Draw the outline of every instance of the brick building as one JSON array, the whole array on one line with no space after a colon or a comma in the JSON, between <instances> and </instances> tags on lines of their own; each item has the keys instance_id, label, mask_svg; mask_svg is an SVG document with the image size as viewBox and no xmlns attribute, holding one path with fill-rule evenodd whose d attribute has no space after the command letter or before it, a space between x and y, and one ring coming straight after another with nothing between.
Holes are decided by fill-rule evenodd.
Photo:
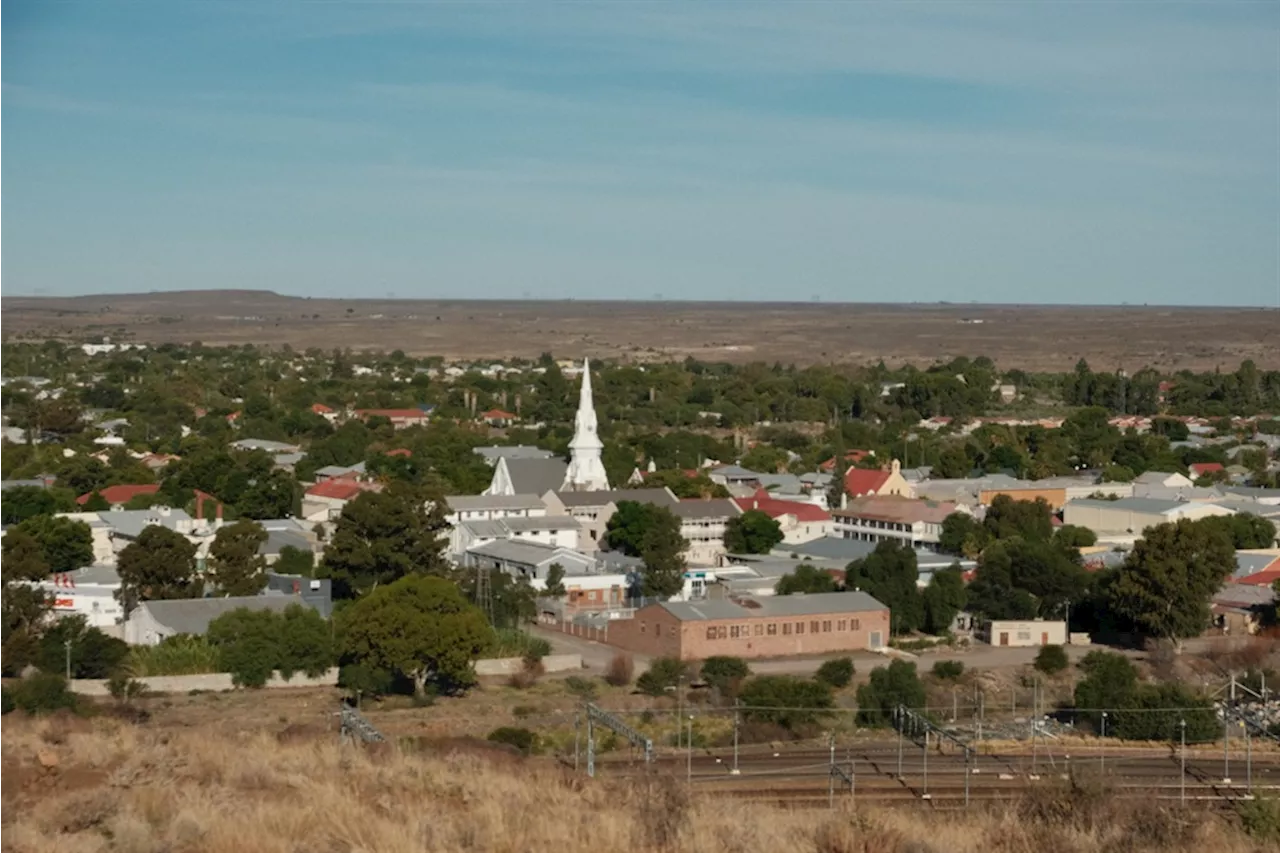
<instances>
[{"instance_id":1,"label":"brick building","mask_svg":"<svg viewBox=\"0 0 1280 853\"><path fill-rule=\"evenodd\" d=\"M756 658L825 654L882 648L889 638L889 607L863 592L842 592L749 599L706 600L694 602L661 602L639 609L632 618L612 621L608 626L607 643L648 656L668 656L691 660L717 655Z\"/></svg>"}]
</instances>

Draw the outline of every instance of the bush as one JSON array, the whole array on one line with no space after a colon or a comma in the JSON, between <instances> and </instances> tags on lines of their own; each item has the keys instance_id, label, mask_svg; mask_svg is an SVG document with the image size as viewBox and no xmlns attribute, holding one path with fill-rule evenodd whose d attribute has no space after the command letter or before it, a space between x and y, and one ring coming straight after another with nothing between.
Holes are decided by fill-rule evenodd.
<instances>
[{"instance_id":1,"label":"bush","mask_svg":"<svg viewBox=\"0 0 1280 853\"><path fill-rule=\"evenodd\" d=\"M775 723L794 733L799 729L812 726L835 704L831 689L827 684L791 676L757 676L746 682L739 697L747 708L743 713L745 719L756 722Z\"/></svg>"},{"instance_id":2,"label":"bush","mask_svg":"<svg viewBox=\"0 0 1280 853\"><path fill-rule=\"evenodd\" d=\"M1067 669L1070 663L1067 653L1062 645L1044 645L1037 654L1034 664L1035 669L1047 675L1054 675Z\"/></svg>"},{"instance_id":3,"label":"bush","mask_svg":"<svg viewBox=\"0 0 1280 853\"><path fill-rule=\"evenodd\" d=\"M597 684L592 680L582 676L570 676L564 680L564 684L567 690L572 694L586 701L591 701L595 699L597 695Z\"/></svg>"},{"instance_id":4,"label":"bush","mask_svg":"<svg viewBox=\"0 0 1280 853\"><path fill-rule=\"evenodd\" d=\"M70 691L68 682L63 675L50 673L37 673L29 677L22 679L12 686L9 695L14 707L30 714L35 714L60 710L76 710L78 706L78 697Z\"/></svg>"},{"instance_id":5,"label":"bush","mask_svg":"<svg viewBox=\"0 0 1280 853\"><path fill-rule=\"evenodd\" d=\"M853 660L849 657L842 657L825 661L818 669L814 677L816 681L835 689L840 689L848 686L856 672Z\"/></svg>"},{"instance_id":6,"label":"bush","mask_svg":"<svg viewBox=\"0 0 1280 853\"><path fill-rule=\"evenodd\" d=\"M510 628L502 628L493 630L494 639L489 648L481 657L494 659L518 657L525 659L531 658L539 660L552 652L551 645L546 639L532 635L522 630Z\"/></svg>"},{"instance_id":7,"label":"bush","mask_svg":"<svg viewBox=\"0 0 1280 853\"><path fill-rule=\"evenodd\" d=\"M508 745L516 748L524 755L532 754L536 747L537 737L533 732L525 728L509 727L499 727L488 734L487 740L491 742Z\"/></svg>"},{"instance_id":8,"label":"bush","mask_svg":"<svg viewBox=\"0 0 1280 853\"><path fill-rule=\"evenodd\" d=\"M634 663L631 656L621 652L614 655L609 664L604 677L605 681L612 686L620 687L629 685L632 681L634 669Z\"/></svg>"},{"instance_id":9,"label":"bush","mask_svg":"<svg viewBox=\"0 0 1280 853\"><path fill-rule=\"evenodd\" d=\"M109 694L118 701L127 703L144 695L147 691L146 685L140 681L130 678L128 674L118 670L108 679L106 684Z\"/></svg>"},{"instance_id":10,"label":"bush","mask_svg":"<svg viewBox=\"0 0 1280 853\"><path fill-rule=\"evenodd\" d=\"M677 658L666 657L654 659L648 670L639 677L636 682L637 689L650 696L662 696L668 687L676 687L683 681L689 681L689 665Z\"/></svg>"},{"instance_id":11,"label":"bush","mask_svg":"<svg viewBox=\"0 0 1280 853\"><path fill-rule=\"evenodd\" d=\"M6 686L0 689L0 715L10 714L16 706L10 692Z\"/></svg>"},{"instance_id":12,"label":"bush","mask_svg":"<svg viewBox=\"0 0 1280 853\"><path fill-rule=\"evenodd\" d=\"M239 687L259 688L264 686L276 668L281 656L281 619L275 612L240 608L216 618L210 622L207 635L211 644L219 650L223 664L232 677L233 684Z\"/></svg>"},{"instance_id":13,"label":"bush","mask_svg":"<svg viewBox=\"0 0 1280 853\"><path fill-rule=\"evenodd\" d=\"M340 667L338 685L347 690L353 695L362 694L368 696L380 696L391 692L395 684L395 679L392 673L362 664L348 664Z\"/></svg>"},{"instance_id":14,"label":"bush","mask_svg":"<svg viewBox=\"0 0 1280 853\"><path fill-rule=\"evenodd\" d=\"M39 668L47 672L64 673L66 668L67 648L66 643L70 641L70 660L71 678L99 679L106 678L122 664L129 655L129 647L124 641L106 634L98 628L88 627L84 616L73 615L58 619L51 624L40 639L37 664Z\"/></svg>"},{"instance_id":15,"label":"bush","mask_svg":"<svg viewBox=\"0 0 1280 853\"><path fill-rule=\"evenodd\" d=\"M1265 798L1258 798L1250 800L1237 800L1236 809L1245 832L1256 841L1280 844L1280 800Z\"/></svg>"},{"instance_id":16,"label":"bush","mask_svg":"<svg viewBox=\"0 0 1280 853\"><path fill-rule=\"evenodd\" d=\"M933 666L931 672L933 676L939 680L946 681L955 681L963 675L965 667L963 663L959 661L938 661Z\"/></svg>"},{"instance_id":17,"label":"bush","mask_svg":"<svg viewBox=\"0 0 1280 853\"><path fill-rule=\"evenodd\" d=\"M859 724L866 726L884 726L889 724L893 717L894 709L900 705L913 709L923 708L926 703L925 689L919 678L915 664L900 660L894 660L886 667L873 669L868 683L861 686L857 692L858 713L857 718Z\"/></svg>"},{"instance_id":18,"label":"bush","mask_svg":"<svg viewBox=\"0 0 1280 853\"><path fill-rule=\"evenodd\" d=\"M126 666L136 677L171 675L187 675L223 671L218 649L211 644L206 637L182 634L165 638L160 644L152 646L135 646L130 649Z\"/></svg>"},{"instance_id":19,"label":"bush","mask_svg":"<svg viewBox=\"0 0 1280 853\"><path fill-rule=\"evenodd\" d=\"M711 656L701 663L701 679L720 692L722 696L731 697L736 695L742 683L750 674L750 668L744 659L730 656Z\"/></svg>"}]
</instances>

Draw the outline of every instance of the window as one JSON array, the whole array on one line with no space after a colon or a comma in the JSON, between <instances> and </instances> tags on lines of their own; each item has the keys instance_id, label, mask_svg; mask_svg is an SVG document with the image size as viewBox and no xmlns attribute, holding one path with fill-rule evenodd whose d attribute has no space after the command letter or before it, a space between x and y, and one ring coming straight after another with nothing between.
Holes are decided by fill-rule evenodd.
<instances>
[{"instance_id":1,"label":"window","mask_svg":"<svg viewBox=\"0 0 1280 853\"><path fill-rule=\"evenodd\" d=\"M810 625L809 632L815 634L819 632L819 626L820 624L818 620L811 620Z\"/></svg>"},{"instance_id":2,"label":"window","mask_svg":"<svg viewBox=\"0 0 1280 853\"><path fill-rule=\"evenodd\" d=\"M655 637L661 637L662 631L662 625L659 623L655 623Z\"/></svg>"},{"instance_id":3,"label":"window","mask_svg":"<svg viewBox=\"0 0 1280 853\"><path fill-rule=\"evenodd\" d=\"M847 620L839 620L837 624L837 630L842 632L847 630Z\"/></svg>"},{"instance_id":4,"label":"window","mask_svg":"<svg viewBox=\"0 0 1280 853\"><path fill-rule=\"evenodd\" d=\"M860 630L860 619L852 619L850 625L851 623L851 630L856 631Z\"/></svg>"},{"instance_id":5,"label":"window","mask_svg":"<svg viewBox=\"0 0 1280 853\"><path fill-rule=\"evenodd\" d=\"M795 626L795 634L803 634L805 630L805 623L801 622L797 622Z\"/></svg>"},{"instance_id":6,"label":"window","mask_svg":"<svg viewBox=\"0 0 1280 853\"><path fill-rule=\"evenodd\" d=\"M1029 641L1031 638L1031 633L1019 631L1017 634L1017 639L1022 640Z\"/></svg>"},{"instance_id":7,"label":"window","mask_svg":"<svg viewBox=\"0 0 1280 853\"><path fill-rule=\"evenodd\" d=\"M764 625L760 623L756 623L754 626L754 635L758 637L763 635Z\"/></svg>"},{"instance_id":8,"label":"window","mask_svg":"<svg viewBox=\"0 0 1280 853\"><path fill-rule=\"evenodd\" d=\"M714 626L707 627L706 635L706 639L710 640L714 640L716 636L716 630Z\"/></svg>"},{"instance_id":9,"label":"window","mask_svg":"<svg viewBox=\"0 0 1280 853\"><path fill-rule=\"evenodd\" d=\"M792 627L791 623L783 623L782 630L783 635L786 636L791 635L792 631ZM773 626L769 626L772 628Z\"/></svg>"},{"instance_id":10,"label":"window","mask_svg":"<svg viewBox=\"0 0 1280 853\"><path fill-rule=\"evenodd\" d=\"M727 635L727 626L717 626L717 639L726 639Z\"/></svg>"},{"instance_id":11,"label":"window","mask_svg":"<svg viewBox=\"0 0 1280 853\"><path fill-rule=\"evenodd\" d=\"M771 623L767 625L767 634L770 636L777 636L777 623Z\"/></svg>"},{"instance_id":12,"label":"window","mask_svg":"<svg viewBox=\"0 0 1280 853\"><path fill-rule=\"evenodd\" d=\"M640 623L640 633L642 634L646 633L646 624L643 620Z\"/></svg>"},{"instance_id":13,"label":"window","mask_svg":"<svg viewBox=\"0 0 1280 853\"><path fill-rule=\"evenodd\" d=\"M735 625L730 626L730 630L729 637L732 639L739 639L739 626Z\"/></svg>"},{"instance_id":14,"label":"window","mask_svg":"<svg viewBox=\"0 0 1280 853\"><path fill-rule=\"evenodd\" d=\"M822 623L822 631L825 633L829 633L832 629L832 622L829 620L824 620Z\"/></svg>"}]
</instances>

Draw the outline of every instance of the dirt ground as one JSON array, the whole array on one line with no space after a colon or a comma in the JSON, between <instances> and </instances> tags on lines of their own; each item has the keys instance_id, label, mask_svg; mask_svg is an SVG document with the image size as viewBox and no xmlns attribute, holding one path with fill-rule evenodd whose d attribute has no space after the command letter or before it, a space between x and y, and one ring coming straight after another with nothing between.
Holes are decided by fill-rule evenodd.
<instances>
[{"instance_id":1,"label":"dirt ground","mask_svg":"<svg viewBox=\"0 0 1280 853\"><path fill-rule=\"evenodd\" d=\"M587 356L648 361L694 358L728 362L849 363L927 364L959 355L992 357L1000 366L1034 371L1070 369L1081 356L1098 368L1233 369L1246 358L1267 369L1280 368L1280 311L1259 308L1075 307L930 304L738 303L532 301L340 300L288 297L262 291L190 291L186 292L56 298L23 297L3 298L3 331L6 339L112 335L149 343L202 341L207 344L288 344L296 348L398 349L415 356L439 355L450 359L532 358L549 351L562 358Z\"/></svg>"}]
</instances>

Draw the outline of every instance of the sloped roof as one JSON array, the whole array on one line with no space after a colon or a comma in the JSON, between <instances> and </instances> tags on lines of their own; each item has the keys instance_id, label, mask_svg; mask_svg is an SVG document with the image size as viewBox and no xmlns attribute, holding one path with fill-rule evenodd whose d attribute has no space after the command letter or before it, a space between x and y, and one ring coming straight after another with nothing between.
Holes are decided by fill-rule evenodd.
<instances>
[{"instance_id":1,"label":"sloped roof","mask_svg":"<svg viewBox=\"0 0 1280 853\"><path fill-rule=\"evenodd\" d=\"M201 635L206 633L210 622L222 615L241 608L282 612L294 604L311 605L300 597L268 594L256 596L145 601L139 607L148 609L155 621L177 633Z\"/></svg>"},{"instance_id":2,"label":"sloped roof","mask_svg":"<svg viewBox=\"0 0 1280 853\"><path fill-rule=\"evenodd\" d=\"M450 510L457 512L464 511L539 509L545 506L541 498L536 494L517 494L515 495L463 495L447 496L445 500Z\"/></svg>"},{"instance_id":3,"label":"sloped roof","mask_svg":"<svg viewBox=\"0 0 1280 853\"><path fill-rule=\"evenodd\" d=\"M940 524L947 516L956 511L957 506L954 502L925 500L896 496L865 496L852 499L846 508L833 511L833 518L846 517L868 518L905 524L912 524L920 522Z\"/></svg>"},{"instance_id":4,"label":"sloped roof","mask_svg":"<svg viewBox=\"0 0 1280 853\"><path fill-rule=\"evenodd\" d=\"M876 494L884 485L890 477L889 471L870 469L849 468L845 475L845 489L850 496L855 497L871 494Z\"/></svg>"},{"instance_id":5,"label":"sloped roof","mask_svg":"<svg viewBox=\"0 0 1280 853\"><path fill-rule=\"evenodd\" d=\"M888 610L887 606L863 592L837 592L783 596L768 596L757 599L742 599L745 604L730 599L704 600L693 602L665 602L655 605L664 609L682 621L713 621L750 618L779 618L826 614Z\"/></svg>"},{"instance_id":6,"label":"sloped roof","mask_svg":"<svg viewBox=\"0 0 1280 853\"><path fill-rule=\"evenodd\" d=\"M682 519L715 518L731 517L740 515L742 511L732 499L705 499L691 498L678 501L673 506L668 507L673 514Z\"/></svg>"},{"instance_id":7,"label":"sloped roof","mask_svg":"<svg viewBox=\"0 0 1280 853\"><path fill-rule=\"evenodd\" d=\"M748 498L735 498L734 502L742 511L759 510L775 519L784 515L794 515L799 521L818 522L831 520L831 514L815 504L797 501L786 501L773 498L764 492L757 492L755 496Z\"/></svg>"},{"instance_id":8,"label":"sloped roof","mask_svg":"<svg viewBox=\"0 0 1280 853\"><path fill-rule=\"evenodd\" d=\"M139 485L115 485L106 487L100 490L99 494L110 504L123 504L140 495L150 495L158 493L160 484L141 484ZM76 502L80 505L86 504L92 496L92 491L77 497Z\"/></svg>"},{"instance_id":9,"label":"sloped roof","mask_svg":"<svg viewBox=\"0 0 1280 853\"><path fill-rule=\"evenodd\" d=\"M681 502L665 488L650 488L648 489L622 489L601 491L557 492L555 496L567 507L579 507L602 506L612 502L629 501L671 507Z\"/></svg>"},{"instance_id":10,"label":"sloped roof","mask_svg":"<svg viewBox=\"0 0 1280 853\"><path fill-rule=\"evenodd\" d=\"M566 462L558 458L514 458L504 457L499 464L504 464L515 494L543 494L560 488L563 484L568 467Z\"/></svg>"}]
</instances>

